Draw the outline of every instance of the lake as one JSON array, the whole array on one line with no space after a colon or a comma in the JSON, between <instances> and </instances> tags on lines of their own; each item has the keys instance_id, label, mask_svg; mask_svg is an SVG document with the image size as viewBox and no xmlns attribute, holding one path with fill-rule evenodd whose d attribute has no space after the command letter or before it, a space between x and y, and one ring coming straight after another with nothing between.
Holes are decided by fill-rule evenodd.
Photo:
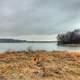
<instances>
[{"instance_id":1,"label":"lake","mask_svg":"<svg viewBox=\"0 0 80 80\"><path fill-rule=\"evenodd\" d=\"M44 50L51 51L55 50L66 51L64 50L71 51L80 51L80 47L76 47L62 46L58 46L56 42L52 43L0 43L0 52L4 52L10 50L17 50L18 51L30 49L33 50Z\"/></svg>"}]
</instances>

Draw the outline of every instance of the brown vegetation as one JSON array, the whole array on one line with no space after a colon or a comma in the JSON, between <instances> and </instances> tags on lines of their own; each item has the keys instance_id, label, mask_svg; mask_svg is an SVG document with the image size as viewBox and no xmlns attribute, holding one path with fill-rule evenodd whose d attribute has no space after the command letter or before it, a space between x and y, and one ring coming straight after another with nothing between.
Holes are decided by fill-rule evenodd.
<instances>
[{"instance_id":1,"label":"brown vegetation","mask_svg":"<svg viewBox=\"0 0 80 80\"><path fill-rule=\"evenodd\" d=\"M33 51L35 52L28 51L19 51L21 52L11 51L13 52L8 52L0 54L0 80L80 80L80 52L75 52L59 51L53 51L49 52L45 51Z\"/></svg>"}]
</instances>

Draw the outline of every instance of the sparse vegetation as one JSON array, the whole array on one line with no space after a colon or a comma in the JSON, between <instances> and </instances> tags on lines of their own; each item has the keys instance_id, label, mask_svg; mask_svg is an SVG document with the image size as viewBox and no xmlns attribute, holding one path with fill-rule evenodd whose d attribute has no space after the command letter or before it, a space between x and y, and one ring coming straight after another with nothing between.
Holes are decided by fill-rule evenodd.
<instances>
[{"instance_id":1,"label":"sparse vegetation","mask_svg":"<svg viewBox=\"0 0 80 80\"><path fill-rule=\"evenodd\" d=\"M37 50L39 51L34 51L34 54L29 51L16 51L8 52L0 54L0 80L80 80L80 52L75 52L59 51L53 51L49 52L42 50Z\"/></svg>"}]
</instances>

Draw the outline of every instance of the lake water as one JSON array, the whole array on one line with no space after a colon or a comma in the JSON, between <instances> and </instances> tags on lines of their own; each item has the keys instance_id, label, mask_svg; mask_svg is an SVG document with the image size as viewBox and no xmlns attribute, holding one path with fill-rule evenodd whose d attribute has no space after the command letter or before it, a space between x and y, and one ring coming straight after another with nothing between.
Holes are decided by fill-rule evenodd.
<instances>
[{"instance_id":1,"label":"lake water","mask_svg":"<svg viewBox=\"0 0 80 80\"><path fill-rule=\"evenodd\" d=\"M71 51L80 51L80 47L74 47L62 46L58 46L57 43L0 43L0 52L4 52L10 50L18 50L18 51L30 49L33 50L44 50L51 51L55 50L66 51L64 50Z\"/></svg>"}]
</instances>

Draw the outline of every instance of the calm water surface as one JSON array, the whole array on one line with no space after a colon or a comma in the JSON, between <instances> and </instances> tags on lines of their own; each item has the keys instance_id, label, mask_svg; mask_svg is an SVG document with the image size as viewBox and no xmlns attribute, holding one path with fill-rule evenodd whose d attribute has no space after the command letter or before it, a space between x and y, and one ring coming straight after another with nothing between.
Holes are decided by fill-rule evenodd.
<instances>
[{"instance_id":1,"label":"calm water surface","mask_svg":"<svg viewBox=\"0 0 80 80\"><path fill-rule=\"evenodd\" d=\"M49 51L58 50L63 51L67 50L68 51L80 51L80 47L74 47L62 46L58 46L57 43L0 43L0 52L4 52L10 50L17 50L21 51L22 50L26 50L30 48L32 50L45 50Z\"/></svg>"}]
</instances>

